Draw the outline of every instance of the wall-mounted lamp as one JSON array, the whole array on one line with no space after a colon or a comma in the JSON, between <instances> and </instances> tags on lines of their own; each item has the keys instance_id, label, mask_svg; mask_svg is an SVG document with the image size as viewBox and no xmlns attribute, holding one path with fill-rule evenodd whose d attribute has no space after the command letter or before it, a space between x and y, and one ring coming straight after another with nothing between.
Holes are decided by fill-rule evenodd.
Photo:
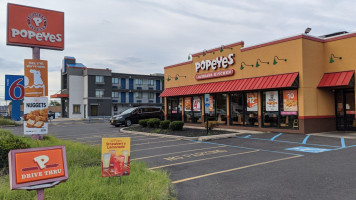
<instances>
[{"instance_id":1,"label":"wall-mounted lamp","mask_svg":"<svg viewBox=\"0 0 356 200\"><path fill-rule=\"evenodd\" d=\"M278 62L277 63L276 59L279 60L284 60L286 63L287 59L281 59L277 56L274 56L273 66L274 64L275 66Z\"/></svg>"},{"instance_id":2,"label":"wall-mounted lamp","mask_svg":"<svg viewBox=\"0 0 356 200\"><path fill-rule=\"evenodd\" d=\"M174 78L172 76L168 75L167 81L173 80L170 78Z\"/></svg>"},{"instance_id":3,"label":"wall-mounted lamp","mask_svg":"<svg viewBox=\"0 0 356 200\"><path fill-rule=\"evenodd\" d=\"M186 78L186 76L181 76L178 74L176 74L175 79L176 80L178 80L179 77L183 77Z\"/></svg>"},{"instance_id":4,"label":"wall-mounted lamp","mask_svg":"<svg viewBox=\"0 0 356 200\"><path fill-rule=\"evenodd\" d=\"M191 60L192 58L192 54L189 54L188 56L188 60Z\"/></svg>"},{"instance_id":5,"label":"wall-mounted lamp","mask_svg":"<svg viewBox=\"0 0 356 200\"><path fill-rule=\"evenodd\" d=\"M256 67L259 67L260 66L259 62L260 60L260 63L264 63L269 64L269 62L264 62L262 61L258 58L256 62Z\"/></svg>"},{"instance_id":6,"label":"wall-mounted lamp","mask_svg":"<svg viewBox=\"0 0 356 200\"><path fill-rule=\"evenodd\" d=\"M203 56L205 56L207 52L206 48L203 52Z\"/></svg>"},{"instance_id":7,"label":"wall-mounted lamp","mask_svg":"<svg viewBox=\"0 0 356 200\"><path fill-rule=\"evenodd\" d=\"M341 57L337 57L333 55L335 54L331 54L329 63L333 63L334 61L333 57L334 58L337 58L341 60L343 58Z\"/></svg>"},{"instance_id":8,"label":"wall-mounted lamp","mask_svg":"<svg viewBox=\"0 0 356 200\"><path fill-rule=\"evenodd\" d=\"M221 45L220 52L223 52L224 45Z\"/></svg>"},{"instance_id":9,"label":"wall-mounted lamp","mask_svg":"<svg viewBox=\"0 0 356 200\"><path fill-rule=\"evenodd\" d=\"M241 65L240 70L243 70L244 68L244 66L242 65L249 66L253 67L255 65L249 65L244 62L241 62Z\"/></svg>"}]
</instances>

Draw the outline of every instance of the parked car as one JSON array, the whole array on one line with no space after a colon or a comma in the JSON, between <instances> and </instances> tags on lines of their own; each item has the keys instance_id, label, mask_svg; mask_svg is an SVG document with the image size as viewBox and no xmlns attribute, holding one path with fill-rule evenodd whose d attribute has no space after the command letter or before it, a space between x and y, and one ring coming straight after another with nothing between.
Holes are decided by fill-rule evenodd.
<instances>
[{"instance_id":1,"label":"parked car","mask_svg":"<svg viewBox=\"0 0 356 200\"><path fill-rule=\"evenodd\" d=\"M48 119L51 120L55 119L55 113L51 111L48 111Z\"/></svg>"},{"instance_id":2,"label":"parked car","mask_svg":"<svg viewBox=\"0 0 356 200\"><path fill-rule=\"evenodd\" d=\"M126 110L118 115L116 115L112 116L110 120L110 124L117 127L121 125L130 126L133 124L137 124L139 120L143 119L156 118L163 119L164 117L164 113L161 107L149 106L139 106L141 107L136 107L130 108Z\"/></svg>"}]
</instances>

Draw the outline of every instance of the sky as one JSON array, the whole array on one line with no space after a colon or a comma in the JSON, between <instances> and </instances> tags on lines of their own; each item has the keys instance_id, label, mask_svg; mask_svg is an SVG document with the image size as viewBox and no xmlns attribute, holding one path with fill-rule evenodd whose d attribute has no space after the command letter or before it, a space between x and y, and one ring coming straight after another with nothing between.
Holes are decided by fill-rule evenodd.
<instances>
[{"instance_id":1,"label":"sky","mask_svg":"<svg viewBox=\"0 0 356 200\"><path fill-rule=\"evenodd\" d=\"M28 47L6 46L7 3L11 3L65 12L65 49L61 51L41 49L41 60L48 60L49 95L57 93L60 89L60 71L64 56L70 56L75 57L78 63L82 63L91 68L110 68L112 72L146 74L165 72L163 67L187 61L188 55L210 49L237 42L244 41L245 47L250 46L300 34L308 27L312 28L310 35L318 36L341 31L356 32L356 13L354 9L356 5L356 1L346 0L333 1L329 0L235 0L109 0L102 1L92 0L17 0L5 1L1 0L0 5L0 105L5 105L4 94L5 74L24 75L24 59L32 59L32 49Z\"/></svg>"}]
</instances>

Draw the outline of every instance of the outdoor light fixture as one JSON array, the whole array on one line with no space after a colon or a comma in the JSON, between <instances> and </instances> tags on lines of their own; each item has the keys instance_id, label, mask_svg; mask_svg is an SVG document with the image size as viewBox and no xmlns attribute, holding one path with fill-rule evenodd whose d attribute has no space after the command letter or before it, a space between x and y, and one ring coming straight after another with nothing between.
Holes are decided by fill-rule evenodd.
<instances>
[{"instance_id":1,"label":"outdoor light fixture","mask_svg":"<svg viewBox=\"0 0 356 200\"><path fill-rule=\"evenodd\" d=\"M175 79L176 80L178 80L179 77L183 77L186 78L186 76L181 76L178 74L176 74Z\"/></svg>"},{"instance_id":2,"label":"outdoor light fixture","mask_svg":"<svg viewBox=\"0 0 356 200\"><path fill-rule=\"evenodd\" d=\"M258 58L256 62L256 67L259 67L260 66L259 62L260 60L260 63L264 63L269 64L269 62L264 62L262 61Z\"/></svg>"},{"instance_id":3,"label":"outdoor light fixture","mask_svg":"<svg viewBox=\"0 0 356 200\"><path fill-rule=\"evenodd\" d=\"M307 29L306 27L305 34L308 34L311 30L311 28L309 26Z\"/></svg>"},{"instance_id":4,"label":"outdoor light fixture","mask_svg":"<svg viewBox=\"0 0 356 200\"><path fill-rule=\"evenodd\" d=\"M188 56L188 60L191 60L192 58L192 54L189 54Z\"/></svg>"},{"instance_id":5,"label":"outdoor light fixture","mask_svg":"<svg viewBox=\"0 0 356 200\"><path fill-rule=\"evenodd\" d=\"M169 75L168 76L167 81L173 80L170 78L174 78Z\"/></svg>"},{"instance_id":6,"label":"outdoor light fixture","mask_svg":"<svg viewBox=\"0 0 356 200\"><path fill-rule=\"evenodd\" d=\"M203 52L203 56L205 56L207 51L206 48Z\"/></svg>"},{"instance_id":7,"label":"outdoor light fixture","mask_svg":"<svg viewBox=\"0 0 356 200\"><path fill-rule=\"evenodd\" d=\"M329 63L333 63L334 61L333 57L334 58L337 58L341 60L343 58L341 57L337 57L333 55L335 54L331 54Z\"/></svg>"},{"instance_id":8,"label":"outdoor light fixture","mask_svg":"<svg viewBox=\"0 0 356 200\"><path fill-rule=\"evenodd\" d=\"M244 66L242 65L249 66L253 67L255 65L249 65L244 62L241 62L241 65L240 70L243 70L244 68Z\"/></svg>"},{"instance_id":9,"label":"outdoor light fixture","mask_svg":"<svg viewBox=\"0 0 356 200\"><path fill-rule=\"evenodd\" d=\"M278 56L274 56L273 66L274 64L275 66L278 62L277 63L276 58L278 60L282 60L287 61L287 59L280 59Z\"/></svg>"},{"instance_id":10,"label":"outdoor light fixture","mask_svg":"<svg viewBox=\"0 0 356 200\"><path fill-rule=\"evenodd\" d=\"M220 52L223 52L224 45L221 45Z\"/></svg>"}]
</instances>

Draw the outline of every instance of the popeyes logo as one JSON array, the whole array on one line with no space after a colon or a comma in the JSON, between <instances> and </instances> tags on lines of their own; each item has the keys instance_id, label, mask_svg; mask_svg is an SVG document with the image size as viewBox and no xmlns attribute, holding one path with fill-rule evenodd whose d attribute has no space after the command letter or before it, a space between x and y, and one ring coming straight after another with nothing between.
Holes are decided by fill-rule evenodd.
<instances>
[{"instance_id":1,"label":"popeyes logo","mask_svg":"<svg viewBox=\"0 0 356 200\"><path fill-rule=\"evenodd\" d=\"M44 48L47 48L63 50L64 48L64 13L62 12L48 10L37 8L30 7L8 3L8 26L7 43L8 45L25 46L29 46L31 47L36 46Z\"/></svg>"},{"instance_id":2,"label":"popeyes logo","mask_svg":"<svg viewBox=\"0 0 356 200\"><path fill-rule=\"evenodd\" d=\"M65 146L58 146L56 147L50 147L40 148L26 149L14 150L10 151L9 156L10 178L11 188L16 189L16 188L31 185L41 184L50 182L67 180L68 176L66 160L65 151Z\"/></svg>"}]
</instances>

